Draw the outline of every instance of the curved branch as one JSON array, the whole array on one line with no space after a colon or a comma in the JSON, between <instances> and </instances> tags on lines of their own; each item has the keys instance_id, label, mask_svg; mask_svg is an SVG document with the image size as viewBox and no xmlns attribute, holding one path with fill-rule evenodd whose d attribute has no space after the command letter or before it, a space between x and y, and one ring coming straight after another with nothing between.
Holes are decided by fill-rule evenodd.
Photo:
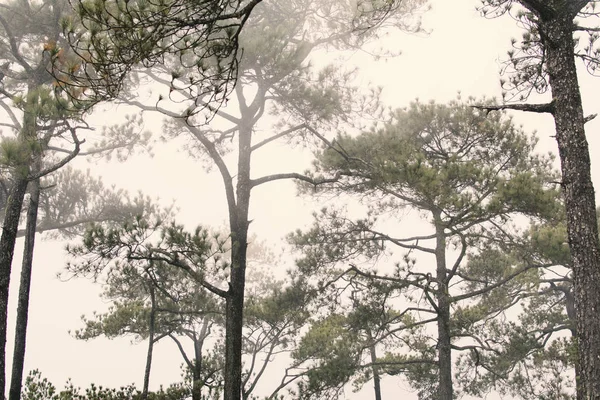
<instances>
[{"instance_id":1,"label":"curved branch","mask_svg":"<svg viewBox=\"0 0 600 400\"><path fill-rule=\"evenodd\" d=\"M188 367L188 368L192 369L193 368L193 364L189 358L188 357L181 343L174 335L170 333L168 335L176 344L184 360Z\"/></svg>"},{"instance_id":2,"label":"curved branch","mask_svg":"<svg viewBox=\"0 0 600 400\"><path fill-rule=\"evenodd\" d=\"M214 294L223 298L227 298L228 292L217 287L207 282L203 279L199 277L197 273L189 266L184 263L178 261L168 257L161 257L150 255L146 255L138 256L129 254L127 258L131 260L140 260L155 261L164 262L170 265L180 268L185 271L191 276L203 287ZM149 251L163 255L170 255L162 249L152 248Z\"/></svg>"},{"instance_id":3,"label":"curved branch","mask_svg":"<svg viewBox=\"0 0 600 400\"><path fill-rule=\"evenodd\" d=\"M449 272L446 280L447 280L448 283L456 274L456 273L466 254L468 245L467 244L466 239L464 235L459 233L460 238L461 242L461 249L460 253L456 259L452 268L450 272Z\"/></svg>"},{"instance_id":4,"label":"curved branch","mask_svg":"<svg viewBox=\"0 0 600 400\"><path fill-rule=\"evenodd\" d=\"M22 56L19 51L18 46L15 40L15 37L9 25L4 17L0 14L0 23L3 27L8 38L11 50L11 53L14 57L17 62L24 68L26 72L30 75L34 72L32 68Z\"/></svg>"},{"instance_id":5,"label":"curved branch","mask_svg":"<svg viewBox=\"0 0 600 400\"><path fill-rule=\"evenodd\" d=\"M451 296L450 301L452 302L456 302L478 296L489 291L499 287L505 284L518 276L523 273L529 270L537 268L542 268L552 266L552 264L535 265L534 264L521 268L497 282L491 285L488 285L483 288L479 290L461 295Z\"/></svg>"},{"instance_id":6,"label":"curved branch","mask_svg":"<svg viewBox=\"0 0 600 400\"><path fill-rule=\"evenodd\" d=\"M272 182L278 180L294 179L306 182L316 186L328 183L332 183L337 182L342 175L342 173L338 171L334 176L330 178L314 179L308 176L302 174L296 173L283 173L270 175L255 179L250 180L250 188L256 187L265 183Z\"/></svg>"},{"instance_id":7,"label":"curved branch","mask_svg":"<svg viewBox=\"0 0 600 400\"><path fill-rule=\"evenodd\" d=\"M287 135L301 129L306 128L307 125L304 123L288 129L270 137L252 146L250 150L253 151L279 138Z\"/></svg>"},{"instance_id":8,"label":"curved branch","mask_svg":"<svg viewBox=\"0 0 600 400\"><path fill-rule=\"evenodd\" d=\"M21 124L20 123L15 115L13 111L4 101L0 101L0 107L4 109L8 115L14 125L13 128L17 130L21 130L22 128ZM8 126L8 124L5 125Z\"/></svg>"},{"instance_id":9,"label":"curved branch","mask_svg":"<svg viewBox=\"0 0 600 400\"><path fill-rule=\"evenodd\" d=\"M75 144L75 149L67 156L62 160L55 164L49 167L34 174L28 176L28 180L34 180L49 174L61 168L73 159L79 154L80 150L80 145L86 141L84 140L79 140L76 135L75 129L70 128L72 138Z\"/></svg>"}]
</instances>

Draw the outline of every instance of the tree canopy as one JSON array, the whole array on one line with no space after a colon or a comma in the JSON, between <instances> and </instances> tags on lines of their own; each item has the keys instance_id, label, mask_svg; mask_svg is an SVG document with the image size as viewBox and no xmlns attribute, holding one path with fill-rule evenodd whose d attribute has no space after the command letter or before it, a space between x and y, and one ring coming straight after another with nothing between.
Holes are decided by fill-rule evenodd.
<instances>
[{"instance_id":1,"label":"tree canopy","mask_svg":"<svg viewBox=\"0 0 600 400\"><path fill-rule=\"evenodd\" d=\"M4 116L0 138L0 345L0 395L4 388L10 281L15 246L24 241L9 399L185 399L200 400L339 399L361 389L376 400L387 398L387 382L399 383L423 400L450 400L493 393L527 399L596 399L600 390L597 365L600 295L597 289L600 243L585 124L595 117L584 115L575 61L596 73L598 60L595 1L482 0L478 9L486 18L510 14L525 34L514 40L502 69L502 104L487 97L460 97L445 103L419 100L391 108L382 101L387 82L381 88L367 83L355 61L365 55L378 64L401 53L403 42L383 40L394 31L428 36L419 19L425 0L291 1L260 0L194 1L170 0L21 0L0 4L0 111ZM110 305L94 313L85 312L73 337L83 340L126 337L145 346L142 387L67 386L61 391L35 370L22 382L35 238L41 232L51 239L70 240L65 277L85 276L102 285L101 299ZM139 149L150 154L177 147L178 153L157 173L142 168L135 176L159 186L162 177L184 182L195 208L183 219L175 205L163 209L164 200L129 194L124 180L110 187L102 182L102 166L84 172L65 165L83 155L104 162L124 162ZM262 229L261 210L288 203L278 193L283 181L295 182L300 200L315 207L314 219L302 221L274 257L257 243L254 229ZM539 153L537 136L518 126L505 109L548 114L554 118L561 172L554 171L554 156ZM180 382L158 390L157 349L168 349L167 341L183 367ZM217 230L196 215L215 217L222 205L227 227ZM103 120L91 124L93 109L101 104L109 110ZM203 184L211 173L220 180L221 195ZM312 164L300 167L291 158L312 153ZM134 109L140 114L123 118L116 114ZM261 262L252 261L257 252L270 254ZM157 187L161 197L178 196ZM185 157L195 165L177 163Z\"/></svg>"}]
</instances>

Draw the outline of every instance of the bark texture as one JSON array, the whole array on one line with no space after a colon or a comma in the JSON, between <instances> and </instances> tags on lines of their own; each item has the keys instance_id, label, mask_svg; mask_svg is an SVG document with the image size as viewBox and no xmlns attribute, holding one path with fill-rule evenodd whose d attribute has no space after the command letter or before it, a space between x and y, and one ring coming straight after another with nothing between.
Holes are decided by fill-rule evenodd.
<instances>
[{"instance_id":1,"label":"bark texture","mask_svg":"<svg viewBox=\"0 0 600 400\"><path fill-rule=\"evenodd\" d=\"M202 400L202 388L204 383L202 379L202 373L203 365L202 361L203 344L209 333L209 328L210 324L209 320L206 316L203 321L201 330L198 336L194 335L194 350L195 358L192 370L192 400Z\"/></svg>"},{"instance_id":2,"label":"bark texture","mask_svg":"<svg viewBox=\"0 0 600 400\"><path fill-rule=\"evenodd\" d=\"M245 288L248 228L249 226L248 217L251 187L250 176L251 145L252 131L251 122L247 124L241 124L239 134L238 177L235 204L229 204L230 214L231 241L232 247L231 255L232 259L228 294L226 300L226 313L225 362L225 375L224 400L241 400L242 386L242 359L243 315ZM256 111L242 108L242 121L246 117L249 122Z\"/></svg>"},{"instance_id":3,"label":"bark texture","mask_svg":"<svg viewBox=\"0 0 600 400\"><path fill-rule=\"evenodd\" d=\"M374 390L375 400L382 400L381 385L381 378L377 364L377 356L375 342L369 348L370 353L370 357L372 365L373 380L374 386ZM373 339L370 335L370 340L374 340Z\"/></svg>"},{"instance_id":4,"label":"bark texture","mask_svg":"<svg viewBox=\"0 0 600 400\"><path fill-rule=\"evenodd\" d=\"M578 400L600 399L600 246L598 231L594 190L591 178L591 167L589 150L584 128L585 123L575 61L573 34L573 22L577 9L566 4L559 8L558 3L571 3L554 1L555 11L541 14L539 26L547 60L547 68L554 106L554 118L562 172L562 184L566 207L568 237L572 258L575 304L577 316L578 361L577 394Z\"/></svg>"},{"instance_id":5,"label":"bark texture","mask_svg":"<svg viewBox=\"0 0 600 400\"><path fill-rule=\"evenodd\" d=\"M141 397L144 400L148 398L150 376L153 354L153 350L155 339L156 313L156 302L155 289L152 283L148 285L149 290L151 303L151 307L149 319L149 326L148 345L146 363L144 372L144 376L143 387Z\"/></svg>"},{"instance_id":6,"label":"bark texture","mask_svg":"<svg viewBox=\"0 0 600 400\"><path fill-rule=\"evenodd\" d=\"M451 344L450 319L450 299L448 289L448 284L446 264L446 239L443 225L439 214L434 214L434 220L436 231L436 247L435 251L436 263L436 280L438 285L437 294L437 309L438 319L437 323L438 333L437 349L438 355L438 374L439 378L437 400L453 400L453 394Z\"/></svg>"},{"instance_id":7,"label":"bark texture","mask_svg":"<svg viewBox=\"0 0 600 400\"><path fill-rule=\"evenodd\" d=\"M6 359L7 319L9 289L11 269L19 221L21 213L21 209L28 183L25 178L20 178L15 181L8 199L7 203L2 231L2 235L0 239L0 399L4 399L5 395L6 377L5 373L6 369Z\"/></svg>"},{"instance_id":8,"label":"bark texture","mask_svg":"<svg viewBox=\"0 0 600 400\"><path fill-rule=\"evenodd\" d=\"M0 241L0 399L5 399L6 375L6 344L9 288L12 263L21 212L25 195L29 181L28 176L30 168L31 156L25 152L20 160L20 164L14 168L13 176L14 182L7 202ZM27 143L37 139L37 114L35 110L36 95L35 90L37 86L35 82L29 85L26 105L23 117L23 126L19 136L19 141L26 149Z\"/></svg>"},{"instance_id":9,"label":"bark texture","mask_svg":"<svg viewBox=\"0 0 600 400\"><path fill-rule=\"evenodd\" d=\"M27 329L31 281L37 220L40 192L40 181L37 179L30 183L30 196L26 220L24 252L22 263L18 301L15 334L15 339L10 387L9 392L9 400L20 400L26 347Z\"/></svg>"}]
</instances>

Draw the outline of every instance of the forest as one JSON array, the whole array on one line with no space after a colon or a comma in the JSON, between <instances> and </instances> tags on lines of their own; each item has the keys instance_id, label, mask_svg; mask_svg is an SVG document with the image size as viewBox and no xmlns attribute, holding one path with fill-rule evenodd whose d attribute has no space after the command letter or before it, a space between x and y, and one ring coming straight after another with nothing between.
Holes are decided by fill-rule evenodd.
<instances>
[{"instance_id":1,"label":"forest","mask_svg":"<svg viewBox=\"0 0 600 400\"><path fill-rule=\"evenodd\" d=\"M0 12L0 400L208 400L461 399L600 400L600 242L593 176L593 127L598 101L587 101L600 60L597 0L480 0L451 3L432 0L2 0ZM479 35L474 30L430 58L409 57L414 39L424 44L436 37L436 23L460 33L459 17L467 8L482 25L501 22L517 36L498 30L495 42L478 42L497 57L490 75L499 90L473 93L453 84L452 70L468 70L482 49L467 47ZM399 106L388 99L395 82L413 82L419 95ZM393 71L374 84L367 73L402 58L412 73ZM456 94L448 101L428 100L443 78ZM549 124L521 123L523 115L544 117ZM439 7L453 13L434 20L427 17ZM475 86L480 77L465 71ZM67 339L54 340L57 330Z\"/></svg>"}]
</instances>

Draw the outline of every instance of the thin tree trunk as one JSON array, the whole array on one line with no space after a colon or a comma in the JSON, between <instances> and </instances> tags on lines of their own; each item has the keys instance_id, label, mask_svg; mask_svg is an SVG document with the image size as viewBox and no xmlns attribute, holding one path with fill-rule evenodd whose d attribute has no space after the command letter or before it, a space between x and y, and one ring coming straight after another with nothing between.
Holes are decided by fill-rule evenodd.
<instances>
[{"instance_id":1,"label":"thin tree trunk","mask_svg":"<svg viewBox=\"0 0 600 400\"><path fill-rule=\"evenodd\" d=\"M25 356L30 292L37 220L40 192L40 181L37 179L30 183L30 196L26 220L24 252L23 257L18 301L12 369L9 393L9 400L20 400Z\"/></svg>"},{"instance_id":2,"label":"thin tree trunk","mask_svg":"<svg viewBox=\"0 0 600 400\"><path fill-rule=\"evenodd\" d=\"M578 400L600 399L600 318L598 318L600 307L600 253L594 189L591 179L589 150L584 128L584 118L575 61L573 34L573 14L564 10L548 20L541 20L540 25L541 34L546 52L548 74L554 105L554 118L562 172L562 185L566 207L568 239L572 257L575 304L577 315L577 330L578 352L577 396Z\"/></svg>"},{"instance_id":3,"label":"thin tree trunk","mask_svg":"<svg viewBox=\"0 0 600 400\"><path fill-rule=\"evenodd\" d=\"M448 290L448 285L446 265L446 238L444 230L439 214L434 216L434 221L436 232L436 247L435 251L436 263L436 278L438 285L437 298L438 318L437 322L438 334L437 350L438 352L438 381L437 400L453 400L453 394L452 370L451 347L450 318L450 300Z\"/></svg>"},{"instance_id":4,"label":"thin tree trunk","mask_svg":"<svg viewBox=\"0 0 600 400\"><path fill-rule=\"evenodd\" d=\"M149 290L151 302L151 306L149 324L149 330L148 345L147 356L144 375L144 379L142 393L141 398L144 400L148 399L149 385L150 377L153 353L154 341L155 333L156 305L156 300L154 288L153 283L149 281Z\"/></svg>"},{"instance_id":5,"label":"thin tree trunk","mask_svg":"<svg viewBox=\"0 0 600 400\"><path fill-rule=\"evenodd\" d=\"M576 341L577 339L577 319L575 307L575 299L573 293L572 288L566 287L564 291L565 297L566 309L567 315L569 322L571 335L573 340ZM577 380L580 373L579 361L577 358L574 363L575 376Z\"/></svg>"},{"instance_id":6,"label":"thin tree trunk","mask_svg":"<svg viewBox=\"0 0 600 400\"><path fill-rule=\"evenodd\" d=\"M3 226L2 235L0 239L0 399L5 398L5 394L6 378L5 374L6 368L6 359L7 317L10 277L13 257L18 227L23 201L28 183L26 179L17 179L12 188L7 204Z\"/></svg>"},{"instance_id":7,"label":"thin tree trunk","mask_svg":"<svg viewBox=\"0 0 600 400\"><path fill-rule=\"evenodd\" d=\"M235 212L230 218L231 240L232 246L232 260L228 295L226 300L225 345L224 400L241 400L242 378L242 353L243 313L245 290L245 281L247 254L248 216L251 186L250 181L251 140L252 128L247 126L241 126L239 133L238 175ZM249 112L250 120L253 114Z\"/></svg>"},{"instance_id":8,"label":"thin tree trunk","mask_svg":"<svg viewBox=\"0 0 600 400\"><path fill-rule=\"evenodd\" d=\"M370 346L369 346L373 377L374 388L375 400L382 400L381 387L381 378L379 373L379 369L377 365L377 358L376 347L372 337L371 332L369 332L369 338L371 342Z\"/></svg>"},{"instance_id":9,"label":"thin tree trunk","mask_svg":"<svg viewBox=\"0 0 600 400\"><path fill-rule=\"evenodd\" d=\"M243 311L244 297L244 281L245 267L238 262L232 266L229 294L226 303L226 326L225 349L225 379L224 400L240 400L242 380L241 376L242 364L241 358L242 350Z\"/></svg>"},{"instance_id":10,"label":"thin tree trunk","mask_svg":"<svg viewBox=\"0 0 600 400\"><path fill-rule=\"evenodd\" d=\"M202 363L202 353L204 341L208 333L209 325L209 321L208 317L204 317L202 327L198 337L195 337L194 344L194 353L195 357L192 374L193 378L192 389L192 400L201 400L201 393L203 385L201 380L203 364Z\"/></svg>"},{"instance_id":11,"label":"thin tree trunk","mask_svg":"<svg viewBox=\"0 0 600 400\"><path fill-rule=\"evenodd\" d=\"M8 317L8 301L11 270L20 217L24 199L28 184L29 165L31 156L23 149L22 159L14 171L14 183L7 202L0 241L0 399L5 399L6 377L6 348ZM23 127L19 137L19 142L25 150L28 146L27 143L36 139L37 135L36 126L37 114L30 108L35 107L34 103L37 96L34 85L30 85L28 89L27 101L23 119Z\"/></svg>"}]
</instances>

